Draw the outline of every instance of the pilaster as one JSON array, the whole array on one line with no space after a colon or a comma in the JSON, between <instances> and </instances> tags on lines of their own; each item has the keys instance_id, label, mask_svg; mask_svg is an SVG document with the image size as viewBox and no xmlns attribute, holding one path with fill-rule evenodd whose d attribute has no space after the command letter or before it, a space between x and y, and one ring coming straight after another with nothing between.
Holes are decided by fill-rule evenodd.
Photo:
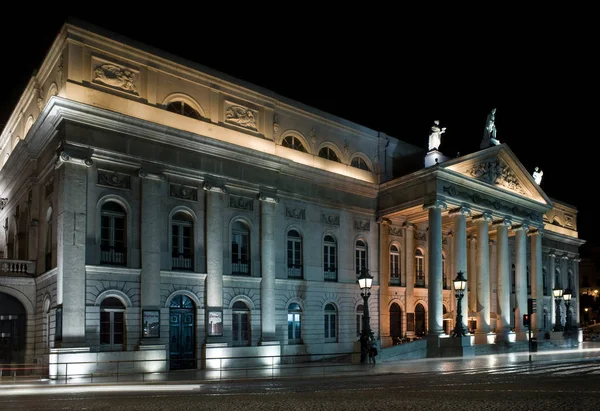
<instances>
[{"instance_id":1,"label":"pilaster","mask_svg":"<svg viewBox=\"0 0 600 411\"><path fill-rule=\"evenodd\" d=\"M275 298L276 290L275 286L276 270L276 264L275 259L276 255L275 232L275 217L279 198L271 194L261 193L259 196L261 211L261 336L260 343L263 344L271 343L276 340L276 319Z\"/></svg>"},{"instance_id":2,"label":"pilaster","mask_svg":"<svg viewBox=\"0 0 600 411\"><path fill-rule=\"evenodd\" d=\"M389 261L390 257L389 250L389 228L391 221L386 218L379 218L377 221L379 228L380 272L379 305L379 319L380 323L379 328L382 347L392 346L392 339L390 335L390 319L388 303L389 303L389 290L390 274Z\"/></svg>"},{"instance_id":3,"label":"pilaster","mask_svg":"<svg viewBox=\"0 0 600 411\"><path fill-rule=\"evenodd\" d=\"M428 210L429 224L428 247L428 335L432 336L443 334L443 314L442 273L442 219L441 212L447 208L445 203L438 201L433 202L424 206Z\"/></svg>"}]
</instances>

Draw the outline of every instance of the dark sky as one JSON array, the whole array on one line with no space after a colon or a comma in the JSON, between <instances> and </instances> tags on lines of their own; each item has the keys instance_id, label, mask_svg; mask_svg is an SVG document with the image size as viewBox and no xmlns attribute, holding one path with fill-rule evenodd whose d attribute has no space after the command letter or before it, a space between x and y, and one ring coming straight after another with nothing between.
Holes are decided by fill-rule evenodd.
<instances>
[{"instance_id":1,"label":"dark sky","mask_svg":"<svg viewBox=\"0 0 600 411\"><path fill-rule=\"evenodd\" d=\"M499 141L506 143L530 172L537 166L545 172L541 186L547 195L578 207L579 237L599 246L598 224L593 216L598 175L594 150L598 133L598 81L593 22L588 20L589 10L551 10L514 13L508 17L488 15L457 19L446 16L444 10L423 14L385 10L325 10L295 7L284 10L272 5L262 10L252 4L220 9L201 8L178 14L156 13L158 17L141 17L133 4L120 10L118 4L98 3L95 13L61 13L50 10L37 10L26 17L27 29L19 19L0 25L0 40L5 58L2 66L4 95L0 104L0 124L5 123L31 75L38 68L63 22L71 15L138 41L247 81L308 105L426 148L431 124L436 118L447 130L439 150L452 157L459 151L464 154L478 150L486 117L491 108L496 108L496 123Z\"/></svg>"}]
</instances>

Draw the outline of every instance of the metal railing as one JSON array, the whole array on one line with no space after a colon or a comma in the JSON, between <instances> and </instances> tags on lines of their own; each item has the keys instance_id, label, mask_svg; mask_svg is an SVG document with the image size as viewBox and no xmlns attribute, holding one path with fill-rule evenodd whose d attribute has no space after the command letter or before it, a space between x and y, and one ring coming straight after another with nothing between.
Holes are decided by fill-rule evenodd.
<instances>
[{"instance_id":1,"label":"metal railing","mask_svg":"<svg viewBox=\"0 0 600 411\"><path fill-rule=\"evenodd\" d=\"M333 281L333 282L337 281L338 277L337 276L337 270L336 266L330 265L332 266L325 265L324 268L324 281Z\"/></svg>"},{"instance_id":2,"label":"metal railing","mask_svg":"<svg viewBox=\"0 0 600 411\"><path fill-rule=\"evenodd\" d=\"M121 248L106 246L101 246L101 258L100 263L103 264L122 265L126 265L127 261L126 254L126 248Z\"/></svg>"},{"instance_id":3,"label":"metal railing","mask_svg":"<svg viewBox=\"0 0 600 411\"><path fill-rule=\"evenodd\" d=\"M390 280L389 284L391 285L398 286L402 286L401 281L400 273L399 270L390 270Z\"/></svg>"},{"instance_id":4,"label":"metal railing","mask_svg":"<svg viewBox=\"0 0 600 411\"><path fill-rule=\"evenodd\" d=\"M243 275L248 276L251 274L250 267L250 261L248 260L240 260L242 261L233 262L232 265L232 275Z\"/></svg>"},{"instance_id":5,"label":"metal railing","mask_svg":"<svg viewBox=\"0 0 600 411\"><path fill-rule=\"evenodd\" d=\"M303 269L302 265L288 265L288 278L297 279L302 279L303 277Z\"/></svg>"},{"instance_id":6,"label":"metal railing","mask_svg":"<svg viewBox=\"0 0 600 411\"><path fill-rule=\"evenodd\" d=\"M323 376L332 373L359 371L364 372L357 359L359 352L345 352L342 353L228 357L178 359L198 368L169 370L172 360L167 359L109 361L101 362L79 362L75 363L57 362L42 366L38 364L0 364L0 382L11 382L49 379L63 384L76 383L158 382L172 379L181 380L213 380L220 381L238 379L251 379L296 378L300 375Z\"/></svg>"},{"instance_id":7,"label":"metal railing","mask_svg":"<svg viewBox=\"0 0 600 411\"><path fill-rule=\"evenodd\" d=\"M172 254L172 269L185 270L193 270L193 256L184 254Z\"/></svg>"}]
</instances>

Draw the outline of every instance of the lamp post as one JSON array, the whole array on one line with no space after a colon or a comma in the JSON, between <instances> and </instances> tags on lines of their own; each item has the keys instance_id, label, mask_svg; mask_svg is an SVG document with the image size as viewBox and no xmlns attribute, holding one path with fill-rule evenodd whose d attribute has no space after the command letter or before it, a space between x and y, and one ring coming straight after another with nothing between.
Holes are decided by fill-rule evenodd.
<instances>
[{"instance_id":1,"label":"lamp post","mask_svg":"<svg viewBox=\"0 0 600 411\"><path fill-rule=\"evenodd\" d=\"M360 339L361 345L361 363L365 363L367 359L369 337L371 332L370 327L370 322L368 304L368 300L371 294L370 291L372 285L373 277L368 272L367 268L362 268L358 281L359 286L363 300L363 317L362 330Z\"/></svg>"},{"instance_id":2,"label":"lamp post","mask_svg":"<svg viewBox=\"0 0 600 411\"><path fill-rule=\"evenodd\" d=\"M453 337L462 337L466 335L466 331L463 325L462 320L462 314L461 301L464 295L464 291L466 287L467 282L462 271L459 271L456 278L453 281L453 283L457 300L456 310L457 310L456 322L453 333Z\"/></svg>"},{"instance_id":3,"label":"lamp post","mask_svg":"<svg viewBox=\"0 0 600 411\"><path fill-rule=\"evenodd\" d=\"M560 288L558 284L554 286L553 292L553 296L555 299L556 305L556 309L555 322L554 331L561 331L562 329L560 314L560 302L562 298L563 294L563 292L562 288Z\"/></svg>"},{"instance_id":4,"label":"lamp post","mask_svg":"<svg viewBox=\"0 0 600 411\"><path fill-rule=\"evenodd\" d=\"M570 307L570 303L572 296L572 292L570 288L568 288L564 290L563 294L563 298L565 302L566 308L566 318L564 334L569 335L570 331L570 323L571 321L569 309Z\"/></svg>"}]
</instances>

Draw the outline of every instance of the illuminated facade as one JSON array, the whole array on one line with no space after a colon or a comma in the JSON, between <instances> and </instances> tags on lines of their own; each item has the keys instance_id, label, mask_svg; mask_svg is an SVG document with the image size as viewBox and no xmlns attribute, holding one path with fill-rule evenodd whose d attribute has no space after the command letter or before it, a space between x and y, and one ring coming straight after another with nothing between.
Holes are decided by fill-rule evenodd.
<instances>
[{"instance_id":1,"label":"illuminated facade","mask_svg":"<svg viewBox=\"0 0 600 411\"><path fill-rule=\"evenodd\" d=\"M224 358L259 357L297 360L353 351L360 327L362 301L355 280L363 267L375 277L370 304L371 326L387 348L402 337L429 336L433 348L454 326L455 300L450 284L458 270L465 272L469 282L463 309L465 326L474 328L476 345L526 336L519 319L529 297L537 298L538 314L533 317L537 334L553 329L555 306L550 292L556 284L578 290L578 246L575 208L547 197L505 144L451 159L286 99L278 95L189 62L173 60L113 34L79 24L66 24L20 99L2 133L0 182L3 258L0 265L0 325L10 331L0 362L50 364L51 375L86 373L100 369L105 361L122 361L134 370L153 371L169 369L229 366ZM574 323L579 323L576 297L571 304ZM439 160L427 168L422 166L433 154Z\"/></svg>"}]
</instances>

